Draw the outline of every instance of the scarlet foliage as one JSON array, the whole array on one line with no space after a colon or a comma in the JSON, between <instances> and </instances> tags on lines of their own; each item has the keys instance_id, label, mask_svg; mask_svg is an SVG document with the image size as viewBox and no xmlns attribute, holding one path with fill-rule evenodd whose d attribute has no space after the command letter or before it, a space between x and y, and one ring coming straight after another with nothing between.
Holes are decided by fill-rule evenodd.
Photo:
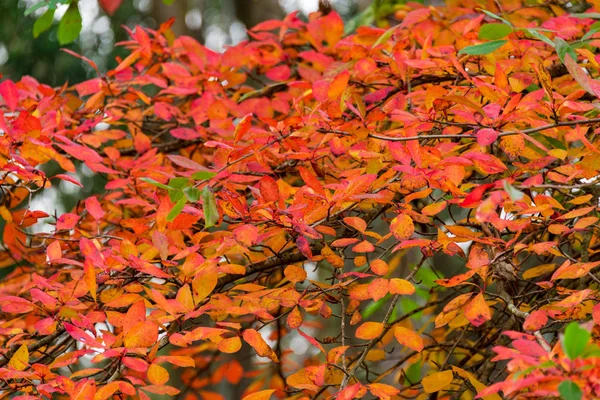
<instances>
[{"instance_id":1,"label":"scarlet foliage","mask_svg":"<svg viewBox=\"0 0 600 400\"><path fill-rule=\"evenodd\" d=\"M154 394L206 399L331 398L457 398L457 393L499 400L498 390L512 396L559 396L561 382L568 379L590 399L598 395L597 353L577 350L577 331L559 339L566 322L593 320L597 324L600 256L597 178L600 170L598 34L599 3L582 15L570 15L556 3L448 1L446 7L403 6L393 16L401 22L388 29L361 27L347 37L339 15L314 13L306 23L292 13L283 20L265 22L250 30L250 40L218 54L185 36L174 38L168 23L155 30L136 28L124 44L130 54L113 70L77 85L52 88L28 77L0 82L0 157L3 230L0 271L10 271L0 284L0 392L25 398L107 399L117 395L147 399ZM103 193L82 199L71 212L52 216L50 232L34 229L49 214L29 207L30 198L57 184L81 186L74 172L81 164L106 180ZM63 172L49 177L43 168L51 161ZM511 359L507 369L496 361Z\"/></svg>"}]
</instances>

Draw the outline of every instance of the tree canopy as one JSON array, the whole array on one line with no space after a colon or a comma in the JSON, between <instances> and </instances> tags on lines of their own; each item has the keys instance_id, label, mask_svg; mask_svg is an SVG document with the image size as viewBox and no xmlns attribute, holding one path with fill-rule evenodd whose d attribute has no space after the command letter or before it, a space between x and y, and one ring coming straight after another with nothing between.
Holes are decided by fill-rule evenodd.
<instances>
[{"instance_id":1,"label":"tree canopy","mask_svg":"<svg viewBox=\"0 0 600 400\"><path fill-rule=\"evenodd\" d=\"M592 1L585 13L574 13L555 2L449 0L442 8L411 3L395 9L390 29L362 26L345 36L343 21L335 11L313 13L305 22L296 13L252 27L249 40L217 54L187 36L174 36L169 21L155 30L137 27L121 45L128 51L115 69L101 74L93 61L68 50L97 70L97 77L71 86L51 87L32 78L0 81L0 215L3 220L0 274L0 393L19 399L71 397L75 399L152 398L157 394L188 399L226 399L481 398L600 398L597 338L600 334L598 178L600 168L599 63L600 2ZM58 185L83 186L76 173L80 168L103 179L103 191L91 195L89 189L71 211L53 216L31 207L33 198Z\"/></svg>"}]
</instances>

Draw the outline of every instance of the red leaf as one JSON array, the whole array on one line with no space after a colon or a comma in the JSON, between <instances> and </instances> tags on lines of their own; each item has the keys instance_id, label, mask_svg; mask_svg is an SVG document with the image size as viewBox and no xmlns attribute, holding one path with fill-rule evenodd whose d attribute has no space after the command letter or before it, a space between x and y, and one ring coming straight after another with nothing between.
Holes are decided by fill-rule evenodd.
<instances>
[{"instance_id":1,"label":"red leaf","mask_svg":"<svg viewBox=\"0 0 600 400\"><path fill-rule=\"evenodd\" d=\"M15 83L10 80L6 80L0 83L0 94L11 111L15 111L18 105L19 100L19 96L17 87Z\"/></svg>"},{"instance_id":2,"label":"red leaf","mask_svg":"<svg viewBox=\"0 0 600 400\"><path fill-rule=\"evenodd\" d=\"M76 226L78 221L79 221L80 217L74 214L68 213L64 214L63 214L57 219L56 228L58 231L63 230L68 230L72 229Z\"/></svg>"},{"instance_id":3,"label":"red leaf","mask_svg":"<svg viewBox=\"0 0 600 400\"><path fill-rule=\"evenodd\" d=\"M493 129L487 128L483 129L480 129L477 133L477 141L480 146L488 146L495 142L498 136L498 132Z\"/></svg>"},{"instance_id":4,"label":"red leaf","mask_svg":"<svg viewBox=\"0 0 600 400\"><path fill-rule=\"evenodd\" d=\"M120 6L123 0L99 0L99 4L102 9L110 16L112 16Z\"/></svg>"},{"instance_id":5,"label":"red leaf","mask_svg":"<svg viewBox=\"0 0 600 400\"><path fill-rule=\"evenodd\" d=\"M85 207L86 209L93 218L97 221L103 218L105 214L105 213L96 197L94 196L86 199L85 203Z\"/></svg>"},{"instance_id":6,"label":"red leaf","mask_svg":"<svg viewBox=\"0 0 600 400\"><path fill-rule=\"evenodd\" d=\"M51 179L57 178L62 180L67 181L76 185L80 187L84 187L83 186L78 180L71 176L66 174L57 174Z\"/></svg>"},{"instance_id":7,"label":"red leaf","mask_svg":"<svg viewBox=\"0 0 600 400\"><path fill-rule=\"evenodd\" d=\"M269 176L264 176L259 183L259 189L261 194L263 198L266 202L274 202L278 201L280 196L279 193L279 189L277 183L275 179Z\"/></svg>"},{"instance_id":8,"label":"red leaf","mask_svg":"<svg viewBox=\"0 0 600 400\"><path fill-rule=\"evenodd\" d=\"M494 186L494 184L482 184L476 188L471 191L459 205L463 207L469 207L478 204L481 200L483 196L486 191Z\"/></svg>"},{"instance_id":9,"label":"red leaf","mask_svg":"<svg viewBox=\"0 0 600 400\"><path fill-rule=\"evenodd\" d=\"M185 140L194 140L200 138L201 136L196 130L188 128L175 128L170 131L171 135L174 137L178 139Z\"/></svg>"},{"instance_id":10,"label":"red leaf","mask_svg":"<svg viewBox=\"0 0 600 400\"><path fill-rule=\"evenodd\" d=\"M526 319L523 324L523 329L530 332L536 331L544 327L548 321L548 317L545 311L541 310L537 310L530 313L530 315Z\"/></svg>"},{"instance_id":11,"label":"red leaf","mask_svg":"<svg viewBox=\"0 0 600 400\"><path fill-rule=\"evenodd\" d=\"M310 245L307 239L302 236L301 236L296 239L296 243L299 249L304 256L309 259L312 259L313 255L312 256L312 251L310 247Z\"/></svg>"},{"instance_id":12,"label":"red leaf","mask_svg":"<svg viewBox=\"0 0 600 400\"><path fill-rule=\"evenodd\" d=\"M248 114L242 118L238 123L236 127L234 137L235 143L239 142L245 135L249 130L252 124L252 114Z\"/></svg>"}]
</instances>

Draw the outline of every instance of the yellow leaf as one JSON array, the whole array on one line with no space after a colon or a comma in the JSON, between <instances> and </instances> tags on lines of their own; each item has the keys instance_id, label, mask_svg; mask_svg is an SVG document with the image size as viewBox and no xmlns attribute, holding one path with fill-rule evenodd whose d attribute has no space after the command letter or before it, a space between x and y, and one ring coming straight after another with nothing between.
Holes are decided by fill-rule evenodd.
<instances>
[{"instance_id":1,"label":"yellow leaf","mask_svg":"<svg viewBox=\"0 0 600 400\"><path fill-rule=\"evenodd\" d=\"M395 237L399 240L405 240L409 238L413 235L414 231L414 224L410 216L406 214L400 214L392 220L390 224L390 230Z\"/></svg>"},{"instance_id":2,"label":"yellow leaf","mask_svg":"<svg viewBox=\"0 0 600 400\"><path fill-rule=\"evenodd\" d=\"M19 347L19 348L14 354L11 358L7 366L18 371L23 371L28 367L29 361L29 352L27 346L24 344Z\"/></svg>"},{"instance_id":3,"label":"yellow leaf","mask_svg":"<svg viewBox=\"0 0 600 400\"><path fill-rule=\"evenodd\" d=\"M360 339L369 340L373 339L379 336L383 331L384 327L382 323L374 322L364 322L356 331L356 337Z\"/></svg>"},{"instance_id":4,"label":"yellow leaf","mask_svg":"<svg viewBox=\"0 0 600 400\"><path fill-rule=\"evenodd\" d=\"M204 271L197 274L194 278L192 282L193 294L194 300L196 304L205 299L210 295L216 286L218 282L218 276L217 272L213 271L208 272Z\"/></svg>"},{"instance_id":5,"label":"yellow leaf","mask_svg":"<svg viewBox=\"0 0 600 400\"><path fill-rule=\"evenodd\" d=\"M275 392L275 389L268 389L270 390L265 390L258 392L256 392L246 396L244 396L242 400L269 400L274 392Z\"/></svg>"},{"instance_id":6,"label":"yellow leaf","mask_svg":"<svg viewBox=\"0 0 600 400\"><path fill-rule=\"evenodd\" d=\"M412 283L406 280L398 278L392 278L389 282L389 292L393 294L410 295L414 293L416 289Z\"/></svg>"},{"instance_id":7,"label":"yellow leaf","mask_svg":"<svg viewBox=\"0 0 600 400\"><path fill-rule=\"evenodd\" d=\"M218 350L223 353L232 354L230 353L235 353L241 349L242 344L240 339L237 335L232 337L221 340L218 344Z\"/></svg>"},{"instance_id":8,"label":"yellow leaf","mask_svg":"<svg viewBox=\"0 0 600 400\"><path fill-rule=\"evenodd\" d=\"M148 378L151 383L155 385L161 385L166 383L169 379L169 374L167 370L163 367L157 364L151 364L147 372Z\"/></svg>"},{"instance_id":9,"label":"yellow leaf","mask_svg":"<svg viewBox=\"0 0 600 400\"><path fill-rule=\"evenodd\" d=\"M449 386L453 379L453 373L450 369L442 372L438 372L428 376L422 379L422 383L425 393L432 393L437 392Z\"/></svg>"},{"instance_id":10,"label":"yellow leaf","mask_svg":"<svg viewBox=\"0 0 600 400\"><path fill-rule=\"evenodd\" d=\"M477 394L478 393L487 387L475 378L472 374L458 367L452 366L453 372L463 378L468 379L473 386L477 390ZM483 400L501 400L501 397L497 394L493 394L482 397Z\"/></svg>"}]
</instances>

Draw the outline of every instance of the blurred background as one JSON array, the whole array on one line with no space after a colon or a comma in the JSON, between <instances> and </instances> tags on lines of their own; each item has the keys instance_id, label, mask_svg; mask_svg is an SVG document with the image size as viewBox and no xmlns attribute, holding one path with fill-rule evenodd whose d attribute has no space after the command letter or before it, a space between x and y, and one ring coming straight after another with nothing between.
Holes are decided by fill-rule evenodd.
<instances>
[{"instance_id":1,"label":"blurred background","mask_svg":"<svg viewBox=\"0 0 600 400\"><path fill-rule=\"evenodd\" d=\"M260 22L271 19L280 19L290 12L298 10L303 17L318 9L318 0L174 0L169 6L162 0L125 0L111 18L98 6L98 0L79 0L79 8L82 19L82 30L77 40L66 47L95 61L102 72L116 66L115 56L126 54L123 48L115 47L115 43L128 39L123 24L131 28L137 25L153 28L172 17L176 18L173 28L174 34L192 36L211 49L218 51L247 39L246 30ZM6 78L17 80L26 75L31 75L43 83L58 87L68 81L71 85L92 77L95 73L80 61L67 53L61 52L57 37L57 23L68 9L67 5L57 5L52 28L34 39L32 33L34 23L47 10L44 6L25 17L25 11L41 0L0 0L0 71ZM347 21L354 19L370 7L385 2L388 7L405 1L375 0L331 0L332 4L340 15Z\"/></svg>"}]
</instances>

